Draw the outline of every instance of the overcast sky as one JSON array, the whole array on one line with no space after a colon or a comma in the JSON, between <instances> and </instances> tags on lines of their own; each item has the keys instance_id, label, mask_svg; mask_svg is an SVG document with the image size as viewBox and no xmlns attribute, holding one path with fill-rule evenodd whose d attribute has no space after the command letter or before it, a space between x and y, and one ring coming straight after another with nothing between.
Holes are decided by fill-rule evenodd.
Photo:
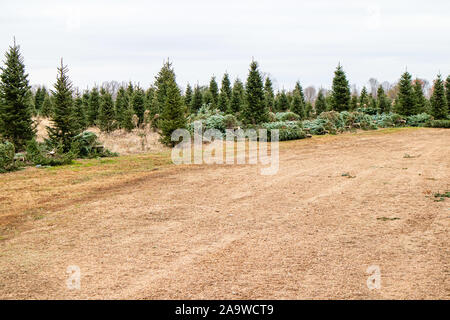
<instances>
[{"instance_id":1,"label":"overcast sky","mask_svg":"<svg viewBox=\"0 0 450 320\"><path fill-rule=\"evenodd\" d=\"M219 81L226 70L231 77L245 79L250 61L254 57L259 63L262 71L268 73L274 80L276 88L292 88L298 79L304 87L310 85L330 87L334 69L340 61L352 85L363 86L370 77L395 82L406 68L415 76L432 80L439 71L445 76L450 73L450 0L372 1L283 1L206 0L174 1L26 1L14 0L0 3L0 49L3 53L12 42L14 34L21 47L31 84L51 85L54 81L59 60L62 56L70 69L69 75L75 86L82 88L110 80L139 82L144 88L154 81L154 77L167 57L173 61L178 83L183 88L187 82L206 84L214 73Z\"/></svg>"}]
</instances>

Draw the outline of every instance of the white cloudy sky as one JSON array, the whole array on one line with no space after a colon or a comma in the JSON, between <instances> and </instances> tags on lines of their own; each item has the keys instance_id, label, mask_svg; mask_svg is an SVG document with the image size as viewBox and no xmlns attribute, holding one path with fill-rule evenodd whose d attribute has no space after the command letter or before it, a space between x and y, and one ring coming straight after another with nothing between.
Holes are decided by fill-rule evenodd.
<instances>
[{"instance_id":1,"label":"white cloudy sky","mask_svg":"<svg viewBox=\"0 0 450 320\"><path fill-rule=\"evenodd\" d=\"M85 87L111 80L137 82L146 87L152 82L164 59L168 57L173 61L178 83L184 87L187 82L204 84L213 74L220 78L226 69L231 76L245 78L252 56L259 62L262 70L270 74L278 87L292 88L296 80L300 80L304 87L311 85L329 87L335 67L340 60L351 82L363 86L371 76L381 81L396 81L406 66L413 75L432 80L439 71L446 76L450 71L450 0L331 1L320 0L308 1L263 0L255 1L234 0L146 1L15 1L3 1L0 5L0 51L4 52L12 42L14 34L21 47L32 84L53 84L60 57L69 65L71 78L76 86Z\"/></svg>"}]
</instances>

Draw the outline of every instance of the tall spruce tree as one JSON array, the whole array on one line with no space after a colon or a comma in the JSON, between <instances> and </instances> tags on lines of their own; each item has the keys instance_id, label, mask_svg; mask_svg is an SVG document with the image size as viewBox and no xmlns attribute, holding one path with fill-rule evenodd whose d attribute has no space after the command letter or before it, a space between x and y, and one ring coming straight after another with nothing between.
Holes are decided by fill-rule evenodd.
<instances>
[{"instance_id":1,"label":"tall spruce tree","mask_svg":"<svg viewBox=\"0 0 450 320\"><path fill-rule=\"evenodd\" d=\"M190 108L193 96L193 93L192 88L188 82L185 92L184 99L184 103L186 107Z\"/></svg>"},{"instance_id":2,"label":"tall spruce tree","mask_svg":"<svg viewBox=\"0 0 450 320\"><path fill-rule=\"evenodd\" d=\"M390 103L387 96L386 95L382 86L379 86L377 90L377 107L380 113L389 113L390 111Z\"/></svg>"},{"instance_id":3,"label":"tall spruce tree","mask_svg":"<svg viewBox=\"0 0 450 320\"><path fill-rule=\"evenodd\" d=\"M431 108L432 114L435 119L447 119L448 113L448 106L443 82L440 73L434 82L433 91L431 98Z\"/></svg>"},{"instance_id":4,"label":"tall spruce tree","mask_svg":"<svg viewBox=\"0 0 450 320\"><path fill-rule=\"evenodd\" d=\"M245 93L244 86L242 82L238 77L233 84L231 101L230 102L230 109L228 113L233 114L240 112L244 103L245 97Z\"/></svg>"},{"instance_id":5,"label":"tall spruce tree","mask_svg":"<svg viewBox=\"0 0 450 320\"><path fill-rule=\"evenodd\" d=\"M252 61L250 65L250 69L245 88L245 102L244 107L242 111L242 117L245 123L256 124L268 121L268 110L264 103L264 91L262 77L258 68L258 65L256 61Z\"/></svg>"},{"instance_id":6,"label":"tall spruce tree","mask_svg":"<svg viewBox=\"0 0 450 320\"><path fill-rule=\"evenodd\" d=\"M161 69L158 73L155 78L155 93L154 110L150 112L153 117L156 114L160 114L164 108L167 95L167 84L175 80L175 74L173 69L172 64L168 59L163 65Z\"/></svg>"},{"instance_id":7,"label":"tall spruce tree","mask_svg":"<svg viewBox=\"0 0 450 320\"><path fill-rule=\"evenodd\" d=\"M305 103L303 91L301 86L299 82L297 82L294 89L291 103L291 107L290 110L295 113L299 115L301 119L305 119Z\"/></svg>"},{"instance_id":8,"label":"tall spruce tree","mask_svg":"<svg viewBox=\"0 0 450 320\"><path fill-rule=\"evenodd\" d=\"M99 91L97 87L94 87L89 94L88 109L87 115L88 125L95 125L98 118L98 116L100 105L100 95Z\"/></svg>"},{"instance_id":9,"label":"tall spruce tree","mask_svg":"<svg viewBox=\"0 0 450 320\"><path fill-rule=\"evenodd\" d=\"M224 92L229 101L230 100L231 100L232 91L231 84L228 73L225 73L222 79L221 88L221 92Z\"/></svg>"},{"instance_id":10,"label":"tall spruce tree","mask_svg":"<svg viewBox=\"0 0 450 320\"><path fill-rule=\"evenodd\" d=\"M230 104L232 93L231 85L230 82L229 77L227 73L225 73L223 77L220 91L218 99L218 108L223 112L227 112L230 108Z\"/></svg>"},{"instance_id":11,"label":"tall spruce tree","mask_svg":"<svg viewBox=\"0 0 450 320\"><path fill-rule=\"evenodd\" d=\"M100 130L108 133L113 131L116 127L116 120L115 122L116 117L115 113L114 104L111 93L107 90L103 90L101 95L100 104L99 117L98 122Z\"/></svg>"},{"instance_id":12,"label":"tall spruce tree","mask_svg":"<svg viewBox=\"0 0 450 320\"><path fill-rule=\"evenodd\" d=\"M201 108L203 101L203 99L201 91L198 84L194 87L194 91L191 103L190 108L191 113L196 113Z\"/></svg>"},{"instance_id":13,"label":"tall spruce tree","mask_svg":"<svg viewBox=\"0 0 450 320\"><path fill-rule=\"evenodd\" d=\"M268 77L266 77L264 85L264 99L266 108L270 111L273 112L275 108L275 98L273 89L273 85L271 79Z\"/></svg>"},{"instance_id":14,"label":"tall spruce tree","mask_svg":"<svg viewBox=\"0 0 450 320\"><path fill-rule=\"evenodd\" d=\"M445 84L446 93L446 97L448 106L448 114L450 114L450 75L448 76L447 76Z\"/></svg>"},{"instance_id":15,"label":"tall spruce tree","mask_svg":"<svg viewBox=\"0 0 450 320\"><path fill-rule=\"evenodd\" d=\"M349 109L351 96L349 84L344 71L343 71L342 67L339 63L335 73L332 86L331 105L332 109L339 112L344 111Z\"/></svg>"},{"instance_id":16,"label":"tall spruce tree","mask_svg":"<svg viewBox=\"0 0 450 320\"><path fill-rule=\"evenodd\" d=\"M128 95L125 88L122 85L117 92L115 107L116 109L116 119L118 123L119 127L123 128L124 114L127 109L128 109L129 105L129 100Z\"/></svg>"},{"instance_id":17,"label":"tall spruce tree","mask_svg":"<svg viewBox=\"0 0 450 320\"><path fill-rule=\"evenodd\" d=\"M23 150L27 142L35 136L34 124L32 118L33 110L29 98L29 92L30 88L28 78L28 74L25 73L25 67L23 58L20 52L20 47L16 44L14 39L14 43L5 54L6 61L4 61L5 67L0 68L2 72L0 76L0 136L9 141L15 145L16 150Z\"/></svg>"},{"instance_id":18,"label":"tall spruce tree","mask_svg":"<svg viewBox=\"0 0 450 320\"><path fill-rule=\"evenodd\" d=\"M142 124L144 120L145 104L145 94L143 90L139 87L137 87L134 91L131 103L132 109L139 119L138 124Z\"/></svg>"},{"instance_id":19,"label":"tall spruce tree","mask_svg":"<svg viewBox=\"0 0 450 320\"><path fill-rule=\"evenodd\" d=\"M419 78L414 81L414 87L413 87L415 103L414 112L415 114L419 114L425 112L427 107L427 99L425 98L422 86L422 82Z\"/></svg>"},{"instance_id":20,"label":"tall spruce tree","mask_svg":"<svg viewBox=\"0 0 450 320\"><path fill-rule=\"evenodd\" d=\"M401 77L399 84L399 88L397 104L397 108L396 112L402 115L406 116L410 116L416 114L415 105L415 100L414 93L412 85L411 76L406 70Z\"/></svg>"},{"instance_id":21,"label":"tall spruce tree","mask_svg":"<svg viewBox=\"0 0 450 320\"><path fill-rule=\"evenodd\" d=\"M73 137L79 134L80 130L74 109L72 94L73 94L72 85L67 74L69 69L63 65L63 61L61 58L61 63L57 70L58 70L56 83L54 85L53 95L54 97L54 109L51 121L51 126L47 128L50 144L54 146L61 146L64 153L70 150L73 141Z\"/></svg>"},{"instance_id":22,"label":"tall spruce tree","mask_svg":"<svg viewBox=\"0 0 450 320\"><path fill-rule=\"evenodd\" d=\"M323 92L323 89L319 89L318 95L316 100L315 102L315 106L316 114L319 115L323 112L327 111L327 104L326 99Z\"/></svg>"},{"instance_id":23,"label":"tall spruce tree","mask_svg":"<svg viewBox=\"0 0 450 320\"><path fill-rule=\"evenodd\" d=\"M218 97L219 93L218 89L218 85L216 81L215 76L213 76L210 81L209 88L210 95L212 99L212 101L210 102L212 106L212 108L216 108L218 104Z\"/></svg>"},{"instance_id":24,"label":"tall spruce tree","mask_svg":"<svg viewBox=\"0 0 450 320\"><path fill-rule=\"evenodd\" d=\"M185 129L186 127L185 107L184 107L180 91L174 79L170 80L166 83L167 94L162 114L161 114L159 127L161 128L161 142L169 146L173 146L175 142L171 141L171 134L177 129Z\"/></svg>"}]
</instances>

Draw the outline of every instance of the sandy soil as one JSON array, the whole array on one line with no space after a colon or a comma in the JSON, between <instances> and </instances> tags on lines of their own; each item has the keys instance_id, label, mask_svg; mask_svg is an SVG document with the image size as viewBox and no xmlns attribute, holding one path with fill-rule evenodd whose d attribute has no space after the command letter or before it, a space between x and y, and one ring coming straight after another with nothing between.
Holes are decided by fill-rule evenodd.
<instances>
[{"instance_id":1,"label":"sandy soil","mask_svg":"<svg viewBox=\"0 0 450 320\"><path fill-rule=\"evenodd\" d=\"M22 221L12 236L0 241L0 298L29 298L61 299L71 298L192 299L318 299L407 299L450 298L449 237L450 198L436 203L433 192L450 190L450 129L403 129L332 136L282 143L280 147L280 170L276 176L261 176L256 165L195 166L163 166L160 170L125 173L116 178L98 176L84 184L72 186L75 194L78 187L86 189L77 199L64 199L62 194L52 197L58 205L48 206L42 217ZM51 183L65 182L64 173L44 177L42 171L32 168L22 172L8 174L6 180L10 190L18 180ZM81 270L81 290L68 290L66 267L77 264ZM366 284L369 274L365 272L370 265L379 266L381 274L381 289L369 290ZM7 196L3 198L3 215L23 210ZM33 203L47 204L39 191L26 196L28 189L18 190ZM71 180L81 172L71 173Z\"/></svg>"}]
</instances>

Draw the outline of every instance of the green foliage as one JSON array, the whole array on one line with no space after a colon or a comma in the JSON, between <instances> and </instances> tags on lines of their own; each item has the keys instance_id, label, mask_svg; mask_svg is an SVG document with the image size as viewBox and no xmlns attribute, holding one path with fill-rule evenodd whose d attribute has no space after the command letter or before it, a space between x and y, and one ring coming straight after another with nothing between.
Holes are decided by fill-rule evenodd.
<instances>
[{"instance_id":1,"label":"green foliage","mask_svg":"<svg viewBox=\"0 0 450 320\"><path fill-rule=\"evenodd\" d=\"M198 85L196 85L194 89L194 91L192 99L190 106L190 109L192 113L196 113L201 107L203 103L203 99L201 91Z\"/></svg>"},{"instance_id":2,"label":"green foliage","mask_svg":"<svg viewBox=\"0 0 450 320\"><path fill-rule=\"evenodd\" d=\"M220 91L218 99L218 107L222 112L226 112L230 110L230 104L232 96L232 90L230 81L229 76L226 72L223 77Z\"/></svg>"},{"instance_id":3,"label":"green foliage","mask_svg":"<svg viewBox=\"0 0 450 320\"><path fill-rule=\"evenodd\" d=\"M307 137L306 133L303 130L300 122L296 121L280 121L276 122L272 122L260 124L262 128L267 130L267 138L270 142L272 138L272 130L279 130L279 141L293 140L298 139L302 139Z\"/></svg>"},{"instance_id":4,"label":"green foliage","mask_svg":"<svg viewBox=\"0 0 450 320\"><path fill-rule=\"evenodd\" d=\"M275 114L275 120L278 121L296 121L301 119L301 117L297 114L293 112L279 112Z\"/></svg>"},{"instance_id":5,"label":"green foliage","mask_svg":"<svg viewBox=\"0 0 450 320\"><path fill-rule=\"evenodd\" d=\"M335 72L335 75L333 81L332 87L331 104L331 108L336 111L341 111L348 110L350 106L350 88L344 71L343 70L341 65L339 64Z\"/></svg>"},{"instance_id":6,"label":"green foliage","mask_svg":"<svg viewBox=\"0 0 450 320\"><path fill-rule=\"evenodd\" d=\"M44 99L41 110L41 115L45 117L51 117L53 114L53 109L54 111L53 104L51 97L48 95L46 95L46 96Z\"/></svg>"},{"instance_id":7,"label":"green foliage","mask_svg":"<svg viewBox=\"0 0 450 320\"><path fill-rule=\"evenodd\" d=\"M240 79L236 79L234 83L232 91L232 95L230 103L230 109L227 113L236 113L240 112L244 103L245 95L244 88L243 84Z\"/></svg>"},{"instance_id":8,"label":"green foliage","mask_svg":"<svg viewBox=\"0 0 450 320\"><path fill-rule=\"evenodd\" d=\"M4 173L10 171L16 170L18 166L14 158L15 156L15 148L13 144L7 141L3 143L0 143L0 173Z\"/></svg>"},{"instance_id":9,"label":"green foliage","mask_svg":"<svg viewBox=\"0 0 450 320\"><path fill-rule=\"evenodd\" d=\"M143 90L139 87L134 90L134 92L131 101L131 106L134 112L134 114L136 114L138 118L138 125L142 124L144 120L145 104L145 94Z\"/></svg>"},{"instance_id":10,"label":"green foliage","mask_svg":"<svg viewBox=\"0 0 450 320\"><path fill-rule=\"evenodd\" d=\"M54 111L51 120L52 126L46 128L49 136L48 143L53 146L60 146L63 152L68 152L70 149L73 137L78 134L80 130L74 110L72 94L72 85L67 75L68 70L66 66L63 65L63 61L61 59L61 64L58 68L58 73L56 82L54 86L55 89L53 93L54 99Z\"/></svg>"},{"instance_id":11,"label":"green foliage","mask_svg":"<svg viewBox=\"0 0 450 320\"><path fill-rule=\"evenodd\" d=\"M168 94L168 84L174 82L175 82L175 73L172 67L172 63L168 59L168 61L164 63L161 69L157 75L155 79L155 85L156 89L155 93L154 110L151 110L151 115L152 117L157 114L161 114L165 106Z\"/></svg>"},{"instance_id":12,"label":"green foliage","mask_svg":"<svg viewBox=\"0 0 450 320\"><path fill-rule=\"evenodd\" d=\"M126 108L126 109L123 113L122 118L121 127L128 132L131 132L135 127L135 125L133 121L134 112L131 106L130 106Z\"/></svg>"},{"instance_id":13,"label":"green foliage","mask_svg":"<svg viewBox=\"0 0 450 320\"><path fill-rule=\"evenodd\" d=\"M303 91L301 86L299 82L297 82L294 90L290 110L298 115L302 119L306 118L305 109L305 103Z\"/></svg>"},{"instance_id":14,"label":"green foliage","mask_svg":"<svg viewBox=\"0 0 450 320\"><path fill-rule=\"evenodd\" d=\"M384 127L382 128L393 127L401 126L405 124L406 124L406 120L401 115L393 113L382 113L384 114L380 114L372 116L373 119L378 127Z\"/></svg>"},{"instance_id":15,"label":"green foliage","mask_svg":"<svg viewBox=\"0 0 450 320\"><path fill-rule=\"evenodd\" d=\"M407 117L406 122L406 123L408 126L417 127L425 126L426 123L434 119L433 118L432 116L425 113L420 113L422 114L419 114Z\"/></svg>"},{"instance_id":16,"label":"green foliage","mask_svg":"<svg viewBox=\"0 0 450 320\"><path fill-rule=\"evenodd\" d=\"M325 112L328 108L327 109L327 104L323 91L323 89L320 89L318 93L317 100L316 98L315 104L316 114L319 115L323 112Z\"/></svg>"},{"instance_id":17,"label":"green foliage","mask_svg":"<svg viewBox=\"0 0 450 320\"><path fill-rule=\"evenodd\" d=\"M245 102L244 107L242 111L242 118L245 123L253 124L254 125L259 123L266 122L268 118L268 110L265 106L264 101L264 91L262 79L258 66L257 61L251 61L249 73L245 89Z\"/></svg>"},{"instance_id":18,"label":"green foliage","mask_svg":"<svg viewBox=\"0 0 450 320\"><path fill-rule=\"evenodd\" d=\"M184 97L184 103L186 107L190 108L193 97L193 93L192 88L188 82L185 92Z\"/></svg>"},{"instance_id":19,"label":"green foliage","mask_svg":"<svg viewBox=\"0 0 450 320\"><path fill-rule=\"evenodd\" d=\"M380 113L386 113L390 112L390 102L386 95L382 86L379 86L377 92L377 107Z\"/></svg>"},{"instance_id":20,"label":"green foliage","mask_svg":"<svg viewBox=\"0 0 450 320\"><path fill-rule=\"evenodd\" d=\"M83 100L83 98L79 95L78 91L74 100L74 114L80 130L84 130L87 126L87 122L85 110L85 106Z\"/></svg>"},{"instance_id":21,"label":"green foliage","mask_svg":"<svg viewBox=\"0 0 450 320\"><path fill-rule=\"evenodd\" d=\"M444 84L441 78L440 73L434 83L433 92L431 99L431 111L434 118L438 120L441 119L447 119L448 113L449 112L448 107L447 101L445 93Z\"/></svg>"},{"instance_id":22,"label":"green foliage","mask_svg":"<svg viewBox=\"0 0 450 320\"><path fill-rule=\"evenodd\" d=\"M47 91L45 87L43 85L42 87L38 87L38 88L36 91L34 98L34 103L35 109L38 114L41 114L42 107L44 100L47 95Z\"/></svg>"},{"instance_id":23,"label":"green foliage","mask_svg":"<svg viewBox=\"0 0 450 320\"><path fill-rule=\"evenodd\" d=\"M173 146L174 142L171 139L171 134L177 129L181 129L186 128L186 124L185 109L182 100L181 95L174 78L167 81L166 84L167 94L165 102L163 111L161 115L159 126L162 132L161 142L167 145Z\"/></svg>"},{"instance_id":24,"label":"green foliage","mask_svg":"<svg viewBox=\"0 0 450 320\"><path fill-rule=\"evenodd\" d=\"M425 127L442 128L450 128L450 119L446 120L443 119L439 120L432 120L426 123Z\"/></svg>"},{"instance_id":25,"label":"green foliage","mask_svg":"<svg viewBox=\"0 0 450 320\"><path fill-rule=\"evenodd\" d=\"M276 106L276 111L283 112L287 111L289 108L289 102L288 98L284 89L282 91L277 93L275 104Z\"/></svg>"},{"instance_id":26,"label":"green foliage","mask_svg":"<svg viewBox=\"0 0 450 320\"><path fill-rule=\"evenodd\" d=\"M98 117L98 115L100 107L100 95L98 90L95 86L91 91L89 96L88 107L87 117L88 121L88 125L94 125Z\"/></svg>"},{"instance_id":27,"label":"green foliage","mask_svg":"<svg viewBox=\"0 0 450 320\"><path fill-rule=\"evenodd\" d=\"M360 104L360 108L368 108L369 106L369 96L366 88L365 85L362 89L360 96L359 102Z\"/></svg>"},{"instance_id":28,"label":"green foliage","mask_svg":"<svg viewBox=\"0 0 450 320\"><path fill-rule=\"evenodd\" d=\"M414 112L418 113L422 113L426 111L427 104L427 100L424 95L422 85L422 81L418 79L416 79L414 83L414 88L413 86L415 103Z\"/></svg>"},{"instance_id":29,"label":"green foliage","mask_svg":"<svg viewBox=\"0 0 450 320\"><path fill-rule=\"evenodd\" d=\"M264 100L265 106L270 112L274 111L275 107L275 99L274 95L272 82L270 78L268 77L267 76L264 85Z\"/></svg>"},{"instance_id":30,"label":"green foliage","mask_svg":"<svg viewBox=\"0 0 450 320\"><path fill-rule=\"evenodd\" d=\"M218 97L219 93L218 89L218 85L214 76L213 76L210 81L209 88L210 95L212 100L206 103L211 103L213 108L216 108L218 103Z\"/></svg>"},{"instance_id":31,"label":"green foliage","mask_svg":"<svg viewBox=\"0 0 450 320\"><path fill-rule=\"evenodd\" d=\"M125 113L126 111L129 107L129 101L127 93L124 87L120 87L117 93L116 101L115 106L116 119L119 124L119 126L123 128L124 127L125 117Z\"/></svg>"},{"instance_id":32,"label":"green foliage","mask_svg":"<svg viewBox=\"0 0 450 320\"><path fill-rule=\"evenodd\" d=\"M101 100L100 107L98 123L100 130L106 132L111 132L117 127L115 119L116 119L114 104L111 93L104 91L101 96Z\"/></svg>"},{"instance_id":33,"label":"green foliage","mask_svg":"<svg viewBox=\"0 0 450 320\"><path fill-rule=\"evenodd\" d=\"M411 75L406 71L402 76L399 82L398 104L395 111L400 114L406 116L417 114L416 108L416 104L413 87L412 86Z\"/></svg>"},{"instance_id":34,"label":"green foliage","mask_svg":"<svg viewBox=\"0 0 450 320\"><path fill-rule=\"evenodd\" d=\"M27 161L35 165L49 166L53 166L69 164L72 162L75 157L75 155L72 151L64 152L62 144L55 147L51 146L46 143L38 143L34 138L27 143L26 150L26 157Z\"/></svg>"},{"instance_id":35,"label":"green foliage","mask_svg":"<svg viewBox=\"0 0 450 320\"><path fill-rule=\"evenodd\" d=\"M97 136L94 132L85 131L74 137L71 151L76 157L81 158L112 157L119 155L110 151L104 148L102 144L98 140Z\"/></svg>"},{"instance_id":36,"label":"green foliage","mask_svg":"<svg viewBox=\"0 0 450 320\"><path fill-rule=\"evenodd\" d=\"M28 74L25 73L25 67L23 58L20 52L20 47L14 42L13 46L10 46L9 50L5 55L6 59L5 66L1 68L0 83L0 136L14 144L16 150L22 150L25 146L27 142L35 136L35 132L32 119L33 109L30 99L29 92L30 88L28 78Z\"/></svg>"}]
</instances>

